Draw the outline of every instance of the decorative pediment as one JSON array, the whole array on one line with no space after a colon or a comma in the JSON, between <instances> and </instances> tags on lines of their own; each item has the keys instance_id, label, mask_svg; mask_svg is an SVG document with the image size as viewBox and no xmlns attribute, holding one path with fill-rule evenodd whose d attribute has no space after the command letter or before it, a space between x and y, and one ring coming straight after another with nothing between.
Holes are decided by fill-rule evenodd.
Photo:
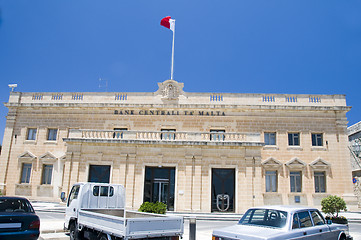
<instances>
[{"instance_id":1,"label":"decorative pediment","mask_svg":"<svg viewBox=\"0 0 361 240\"><path fill-rule=\"evenodd\" d=\"M27 151L18 156L18 159L30 159L28 160L36 159L36 156L29 151Z\"/></svg>"},{"instance_id":2,"label":"decorative pediment","mask_svg":"<svg viewBox=\"0 0 361 240\"><path fill-rule=\"evenodd\" d=\"M180 95L184 94L183 90L184 84L173 80L167 80L161 83L158 83L159 88L156 94L162 96L162 98L161 98L163 102L171 102L169 103L177 102Z\"/></svg>"},{"instance_id":3,"label":"decorative pediment","mask_svg":"<svg viewBox=\"0 0 361 240\"><path fill-rule=\"evenodd\" d=\"M57 160L57 157L53 154L50 152L48 152L44 154L39 157L40 160L53 160L53 161Z\"/></svg>"},{"instance_id":4,"label":"decorative pediment","mask_svg":"<svg viewBox=\"0 0 361 240\"><path fill-rule=\"evenodd\" d=\"M283 164L279 161L273 158L268 158L268 159L264 161L261 163L263 167L263 168L268 169L272 169L276 170L280 168Z\"/></svg>"},{"instance_id":5,"label":"decorative pediment","mask_svg":"<svg viewBox=\"0 0 361 240\"><path fill-rule=\"evenodd\" d=\"M297 158L294 158L292 159L286 163L286 165L289 169L296 170L301 170L305 168L306 168L307 164L301 160Z\"/></svg>"},{"instance_id":6,"label":"decorative pediment","mask_svg":"<svg viewBox=\"0 0 361 240\"><path fill-rule=\"evenodd\" d=\"M317 158L317 159L310 163L310 167L316 170L326 170L330 168L331 166L331 164L324 160L320 158Z\"/></svg>"}]
</instances>

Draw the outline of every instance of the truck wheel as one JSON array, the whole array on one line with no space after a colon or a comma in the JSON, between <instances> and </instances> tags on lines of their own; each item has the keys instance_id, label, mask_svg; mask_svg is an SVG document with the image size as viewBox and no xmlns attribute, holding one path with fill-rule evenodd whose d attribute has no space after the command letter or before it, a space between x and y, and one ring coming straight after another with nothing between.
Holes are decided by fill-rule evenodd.
<instances>
[{"instance_id":1,"label":"truck wheel","mask_svg":"<svg viewBox=\"0 0 361 240\"><path fill-rule=\"evenodd\" d=\"M70 225L69 230L70 234L69 232L70 240L79 240L79 236L78 238L79 233L76 227L76 223L74 222L73 221Z\"/></svg>"}]
</instances>

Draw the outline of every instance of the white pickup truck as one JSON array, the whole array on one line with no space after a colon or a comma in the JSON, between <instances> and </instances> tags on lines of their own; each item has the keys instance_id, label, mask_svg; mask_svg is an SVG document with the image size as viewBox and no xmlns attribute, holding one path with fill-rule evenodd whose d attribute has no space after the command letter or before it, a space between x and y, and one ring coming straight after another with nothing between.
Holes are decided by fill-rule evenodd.
<instances>
[{"instance_id":1,"label":"white pickup truck","mask_svg":"<svg viewBox=\"0 0 361 240\"><path fill-rule=\"evenodd\" d=\"M127 210L125 210L125 190L123 186L118 184L90 183L75 183L70 191L67 203L64 228L70 230L70 240L80 239L121 240L135 239L164 240L177 240L183 235L183 217L175 216L170 216Z\"/></svg>"}]
</instances>

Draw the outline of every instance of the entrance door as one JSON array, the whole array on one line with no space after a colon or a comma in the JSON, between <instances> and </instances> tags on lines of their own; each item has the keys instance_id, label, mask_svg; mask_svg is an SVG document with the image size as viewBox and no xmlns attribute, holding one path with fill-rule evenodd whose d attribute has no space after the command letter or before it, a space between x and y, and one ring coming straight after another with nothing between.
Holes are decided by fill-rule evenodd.
<instances>
[{"instance_id":1,"label":"entrance door","mask_svg":"<svg viewBox=\"0 0 361 240\"><path fill-rule=\"evenodd\" d=\"M153 194L152 192L153 198L153 202L162 202L168 205L168 197L169 183L169 179L159 179L155 178L153 184Z\"/></svg>"},{"instance_id":2,"label":"entrance door","mask_svg":"<svg viewBox=\"0 0 361 240\"><path fill-rule=\"evenodd\" d=\"M212 169L212 204L211 208L213 212L234 212L235 180L235 169Z\"/></svg>"},{"instance_id":3,"label":"entrance door","mask_svg":"<svg viewBox=\"0 0 361 240\"><path fill-rule=\"evenodd\" d=\"M175 168L166 168L150 167L146 167L145 173L144 202L162 202L166 204L168 210L173 211L174 209L174 202L175 180Z\"/></svg>"}]
</instances>

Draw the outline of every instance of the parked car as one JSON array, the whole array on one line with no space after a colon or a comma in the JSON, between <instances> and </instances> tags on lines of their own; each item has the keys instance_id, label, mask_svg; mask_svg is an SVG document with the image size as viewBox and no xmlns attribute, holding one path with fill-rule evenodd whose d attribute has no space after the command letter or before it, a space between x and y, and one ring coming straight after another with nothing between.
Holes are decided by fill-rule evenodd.
<instances>
[{"instance_id":1,"label":"parked car","mask_svg":"<svg viewBox=\"0 0 361 240\"><path fill-rule=\"evenodd\" d=\"M290 239L295 240L301 239L340 240L353 239L349 234L348 225L334 224L327 222L320 212L316 209L312 208L293 206L267 206L263 207L250 208L243 216L238 224L213 231L212 240L238 240L242 239L253 240L283 240Z\"/></svg>"},{"instance_id":2,"label":"parked car","mask_svg":"<svg viewBox=\"0 0 361 240\"><path fill-rule=\"evenodd\" d=\"M30 202L26 198L18 197L12 197L0 196L0 239L8 240L13 239L20 240L24 239L29 240L34 240L39 238L40 232L39 230L40 226L40 219L36 214Z\"/></svg>"}]
</instances>

